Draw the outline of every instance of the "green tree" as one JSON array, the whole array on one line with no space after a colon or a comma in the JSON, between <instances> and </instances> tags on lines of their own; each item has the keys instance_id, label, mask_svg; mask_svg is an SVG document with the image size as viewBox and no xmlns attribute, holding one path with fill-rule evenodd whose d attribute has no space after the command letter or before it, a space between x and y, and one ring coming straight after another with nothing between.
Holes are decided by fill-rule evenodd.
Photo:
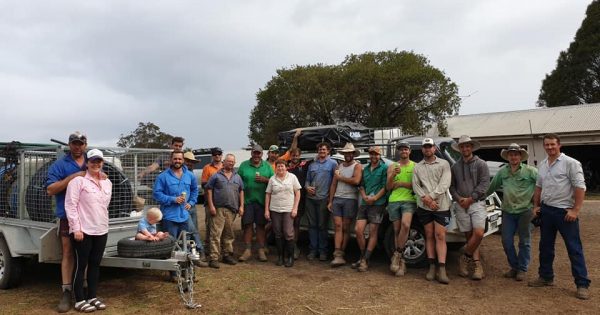
<instances>
[{"instance_id":1,"label":"green tree","mask_svg":"<svg viewBox=\"0 0 600 315\"><path fill-rule=\"evenodd\" d=\"M117 146L127 148L143 148L166 149L170 148L170 143L173 136L167 133L162 132L158 126L150 122L145 123L139 122L137 128L128 135L121 134L120 138L117 143Z\"/></svg>"},{"instance_id":2,"label":"green tree","mask_svg":"<svg viewBox=\"0 0 600 315\"><path fill-rule=\"evenodd\" d=\"M595 0L587 7L586 16L576 34L574 40L566 51L561 52L557 61L556 68L543 80L537 105L541 107L550 107L600 102L600 1Z\"/></svg>"},{"instance_id":3,"label":"green tree","mask_svg":"<svg viewBox=\"0 0 600 315\"><path fill-rule=\"evenodd\" d=\"M445 131L444 117L456 114L460 105L457 86L439 70L432 66L424 56L410 52L393 50L375 53L369 52L359 55L348 55L340 65L328 65L318 64L277 70L277 74L257 94L257 103L250 115L249 137L252 142L267 145L277 142L277 132L305 126L314 126L332 124L347 121L357 122L369 127L401 127L405 132L421 133L427 130L434 122L438 122L440 130Z\"/></svg>"}]
</instances>

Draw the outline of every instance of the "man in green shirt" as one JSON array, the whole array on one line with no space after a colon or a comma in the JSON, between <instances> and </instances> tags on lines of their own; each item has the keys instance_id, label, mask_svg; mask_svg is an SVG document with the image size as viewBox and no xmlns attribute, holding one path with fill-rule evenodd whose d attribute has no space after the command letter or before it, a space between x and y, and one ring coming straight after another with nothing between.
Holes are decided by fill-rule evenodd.
<instances>
[{"instance_id":1,"label":"man in green shirt","mask_svg":"<svg viewBox=\"0 0 600 315\"><path fill-rule=\"evenodd\" d=\"M397 276L403 276L406 272L406 265L403 256L413 216L416 210L416 199L412 187L412 180L415 163L409 159L411 151L409 142L403 141L396 144L396 149L399 160L388 168L386 185L389 192L390 190L387 209L389 218L393 225L395 236L395 250L391 260L390 271Z\"/></svg>"},{"instance_id":2,"label":"man in green shirt","mask_svg":"<svg viewBox=\"0 0 600 315\"><path fill-rule=\"evenodd\" d=\"M251 158L241 163L238 172L244 183L244 212L242 216L243 238L245 245L245 250L238 260L244 262L251 258L252 237L254 226L256 224L256 240L258 247L258 259L263 262L267 261L265 249L265 226L267 221L264 215L265 194L267 185L270 177L274 175L274 171L267 161L262 160L263 150L260 145L254 145L252 148Z\"/></svg>"},{"instance_id":3,"label":"man in green shirt","mask_svg":"<svg viewBox=\"0 0 600 315\"><path fill-rule=\"evenodd\" d=\"M537 175L537 169L521 162L528 160L528 152L517 144L513 143L508 148L501 151L501 157L510 163L502 167L492 180L487 195L501 188L503 192L503 200L502 207L503 212L501 230L503 247L511 269L503 275L508 278L513 278L517 281L523 281L526 277L531 254L531 237L532 199L536 185ZM514 237L517 232L519 236L519 250L517 255L514 244Z\"/></svg>"},{"instance_id":4,"label":"man in green shirt","mask_svg":"<svg viewBox=\"0 0 600 315\"><path fill-rule=\"evenodd\" d=\"M387 166L381 159L381 148L378 146L369 147L369 158L370 162L364 167L361 184L359 187L360 198L356 224L355 229L357 242L361 252L361 257L357 263L352 264L352 266L362 272L367 271L369 261L371 254L377 243L378 228L383 219L385 209L386 195L386 180ZM367 245L364 233L368 221L369 225L369 240Z\"/></svg>"}]
</instances>

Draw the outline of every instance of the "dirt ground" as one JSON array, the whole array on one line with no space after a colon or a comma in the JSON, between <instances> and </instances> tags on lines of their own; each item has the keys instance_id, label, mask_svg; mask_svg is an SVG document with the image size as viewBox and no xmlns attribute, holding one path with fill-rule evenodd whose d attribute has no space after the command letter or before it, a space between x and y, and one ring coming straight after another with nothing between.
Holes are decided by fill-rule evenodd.
<instances>
[{"instance_id":1,"label":"dirt ground","mask_svg":"<svg viewBox=\"0 0 600 315\"><path fill-rule=\"evenodd\" d=\"M196 269L199 280L194 287L196 301L202 304L201 309L187 310L180 301L174 284L167 282L166 272L109 268L102 269L99 296L109 305L104 314L181 314L188 313L211 314L358 314L434 313L441 314L468 313L579 313L600 314L600 291L595 281L600 278L599 262L600 258L600 201L586 201L581 216L581 231L589 274L592 281L590 301L581 301L574 297L575 290L566 251L559 236L556 248L555 273L555 286L546 288L529 288L526 283L503 278L502 273L508 268L498 234L485 239L482 246L483 259L486 279L477 282L457 277L457 252L450 252L448 262L451 283L447 286L424 280L426 269L409 269L408 274L401 278L390 275L387 268L388 260L380 250L376 253L368 273L358 273L347 266L333 269L323 262L308 262L303 255L292 268L276 267L273 262L276 258L271 253L268 264L254 261L233 266L224 265L218 270L206 268ZM26 266L23 282L18 288L0 291L0 314L45 314L54 311L60 295L58 284L60 277L59 266L31 263ZM539 229L534 234L530 280L537 275ZM348 257L356 260L359 252L354 244L349 250ZM241 246L237 245L236 252L240 253Z\"/></svg>"}]
</instances>

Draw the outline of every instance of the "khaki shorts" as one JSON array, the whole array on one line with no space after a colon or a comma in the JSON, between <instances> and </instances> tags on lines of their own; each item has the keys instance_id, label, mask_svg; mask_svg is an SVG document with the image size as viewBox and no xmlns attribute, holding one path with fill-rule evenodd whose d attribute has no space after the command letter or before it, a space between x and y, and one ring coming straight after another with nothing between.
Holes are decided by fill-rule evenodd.
<instances>
[{"instance_id":1,"label":"khaki shorts","mask_svg":"<svg viewBox=\"0 0 600 315\"><path fill-rule=\"evenodd\" d=\"M455 214L457 226L461 232L469 232L475 229L485 229L485 225L487 217L487 212L485 206L485 201L479 201L472 204L468 209L464 209L455 201L452 206Z\"/></svg>"}]
</instances>

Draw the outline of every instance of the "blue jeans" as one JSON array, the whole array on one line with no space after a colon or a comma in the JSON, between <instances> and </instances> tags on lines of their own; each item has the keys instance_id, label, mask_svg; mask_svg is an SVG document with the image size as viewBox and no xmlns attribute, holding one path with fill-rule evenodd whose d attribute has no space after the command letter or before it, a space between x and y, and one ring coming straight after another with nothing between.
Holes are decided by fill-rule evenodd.
<instances>
[{"instance_id":1,"label":"blue jeans","mask_svg":"<svg viewBox=\"0 0 600 315\"><path fill-rule=\"evenodd\" d=\"M512 214L503 212L501 230L503 247L509 264L511 269L524 272L527 272L531 255L531 238L532 224L530 223L532 216L531 208L526 211L519 214ZM514 236L518 233L519 239L519 250L517 254L514 244Z\"/></svg>"},{"instance_id":2,"label":"blue jeans","mask_svg":"<svg viewBox=\"0 0 600 315\"><path fill-rule=\"evenodd\" d=\"M327 208L328 198L318 200L307 198L305 202L305 206L309 229L310 252L313 253L328 254L328 226L329 212Z\"/></svg>"},{"instance_id":3,"label":"blue jeans","mask_svg":"<svg viewBox=\"0 0 600 315\"><path fill-rule=\"evenodd\" d=\"M555 250L554 248L557 232L560 232L567 249L571 265L571 270L575 283L577 287L589 287L590 283L587 272L579 230L579 219L573 222L565 222L566 210L542 204L541 209L541 234L539 246L540 250L539 261L540 259L539 276L547 280L553 280L554 276L553 267L553 262L555 255Z\"/></svg>"},{"instance_id":4,"label":"blue jeans","mask_svg":"<svg viewBox=\"0 0 600 315\"><path fill-rule=\"evenodd\" d=\"M163 219L161 222L162 230L169 233L172 237L178 238L180 233L184 231L191 233L193 238L196 243L196 246L199 252L204 252L203 246L198 232L195 226L191 220L191 217L189 217L187 222L176 222Z\"/></svg>"}]
</instances>

